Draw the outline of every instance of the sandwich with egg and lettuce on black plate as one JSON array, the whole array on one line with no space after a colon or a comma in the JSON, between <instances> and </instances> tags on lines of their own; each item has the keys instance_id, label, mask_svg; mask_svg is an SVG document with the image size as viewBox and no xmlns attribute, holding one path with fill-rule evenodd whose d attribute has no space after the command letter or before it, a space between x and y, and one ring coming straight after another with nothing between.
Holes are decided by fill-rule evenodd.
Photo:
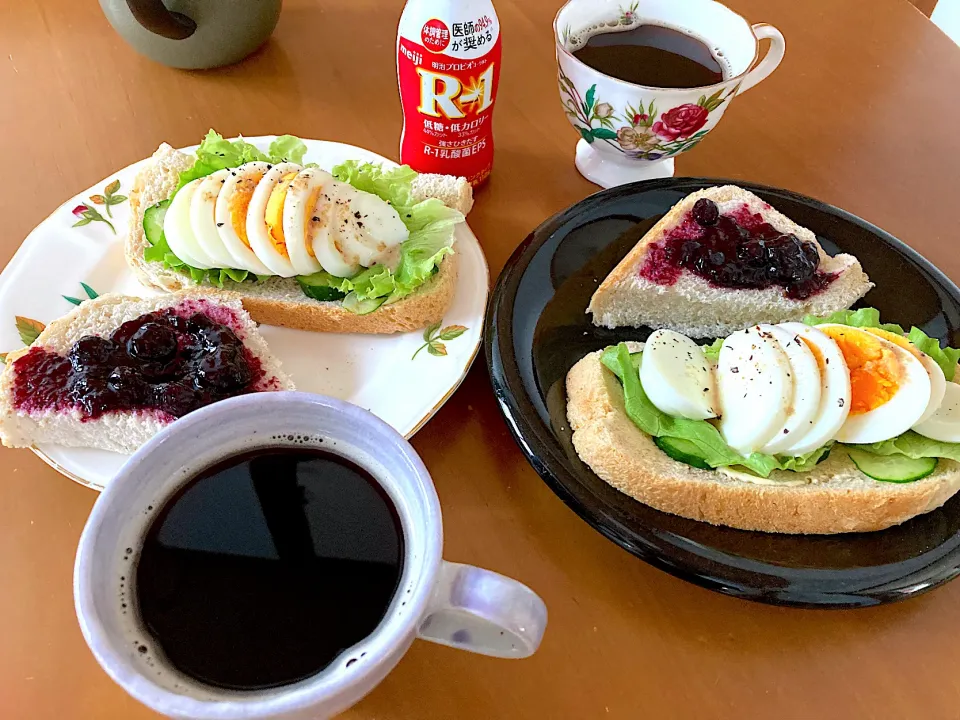
<instances>
[{"instance_id":1,"label":"sandwich with egg and lettuce on black plate","mask_svg":"<svg viewBox=\"0 0 960 720\"><path fill-rule=\"evenodd\" d=\"M868 308L796 322L757 325L702 347L674 330L655 330L644 343L623 343L586 355L567 375L567 413L577 454L598 476L621 491L656 509L713 524L766 532L823 534L881 530L941 506L960 489L960 350L944 348L920 329L881 323L877 310Z\"/></svg>"},{"instance_id":2,"label":"sandwich with egg and lettuce on black plate","mask_svg":"<svg viewBox=\"0 0 960 720\"><path fill-rule=\"evenodd\" d=\"M454 242L455 229L472 206L472 190L463 177L418 174L408 167L386 168L378 164L349 160L327 171L303 162L307 147L293 136L277 136L265 153L242 139L226 140L211 129L193 156L163 143L137 176L130 198L132 217L125 245L126 259L144 285L168 292L193 287L239 293L245 310L258 322L314 331L372 333L407 332L441 320L452 300L458 275Z\"/></svg>"}]
</instances>

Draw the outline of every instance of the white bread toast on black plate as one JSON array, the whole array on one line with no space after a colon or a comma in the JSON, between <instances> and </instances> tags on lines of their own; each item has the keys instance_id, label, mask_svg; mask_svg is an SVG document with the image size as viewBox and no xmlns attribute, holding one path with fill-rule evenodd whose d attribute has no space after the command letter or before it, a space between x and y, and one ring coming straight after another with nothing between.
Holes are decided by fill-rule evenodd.
<instances>
[{"instance_id":1,"label":"white bread toast on black plate","mask_svg":"<svg viewBox=\"0 0 960 720\"><path fill-rule=\"evenodd\" d=\"M631 420L626 411L624 390L616 375L601 362L602 350L587 355L571 368L566 379L568 421L572 432L572 442L579 456L596 475L620 491L653 508L690 519L747 530L796 534L827 534L881 530L940 507L960 489L960 462L941 458L931 473L909 482L881 482L861 472L843 445L835 447L823 461L802 473L775 469L767 479L725 468L699 469L671 457ZM630 352L642 351L644 344L629 342Z\"/></svg>"},{"instance_id":2,"label":"white bread toast on black plate","mask_svg":"<svg viewBox=\"0 0 960 720\"><path fill-rule=\"evenodd\" d=\"M802 319L806 314L825 315L847 308L868 292L872 285L855 257L843 253L831 258L824 252L811 231L798 225L752 193L735 186L706 188L691 194L675 205L637 244L605 279L592 296L588 309L596 325L612 328L624 326L672 329L692 337L705 338L719 337L761 322L775 323ZM802 242L814 244L819 256L818 271L835 276L826 287L804 299L786 298L783 286L741 289L716 286L691 271L682 271L672 284L661 284L648 278L642 270L653 248L663 241L665 235L687 221L696 202L704 198L715 202L722 215L744 209L761 216L764 221L781 233L792 234Z\"/></svg>"},{"instance_id":3,"label":"white bread toast on black plate","mask_svg":"<svg viewBox=\"0 0 960 720\"><path fill-rule=\"evenodd\" d=\"M306 296L294 277L275 276L256 281L235 282L227 278L222 288L239 293L245 309L256 322L314 331L332 332L381 333L402 332L421 328L441 320L452 301L457 279L457 256L455 251L443 259L436 274L410 295L396 301L383 304L371 312L361 313L350 311L338 300L321 301ZM163 143L137 176L129 198L132 215L125 243L126 260L143 285L165 291L211 286L205 281L198 283L188 274L168 267L162 262L145 260L144 253L150 243L144 231L144 214L150 207L170 198L177 189L181 173L193 166L193 157ZM465 179L442 175L422 174L413 179L414 200L437 198L448 207L465 214L472 208L472 189Z\"/></svg>"},{"instance_id":4,"label":"white bread toast on black plate","mask_svg":"<svg viewBox=\"0 0 960 720\"><path fill-rule=\"evenodd\" d=\"M213 291L189 290L142 299L110 293L85 301L68 314L48 324L31 346L9 354L0 377L0 439L6 447L27 447L43 443L95 448L129 454L174 420L174 407L165 405L162 398L142 397L142 407L117 409L104 412L101 406L90 413L89 401L93 399L74 380L64 377L62 383L49 372L30 387L24 385L26 378L18 375L31 372L27 355L41 351L66 359L81 338L108 338L122 325L148 314L172 310L183 320L199 312L231 331L242 343L252 374L243 385L216 393L213 400L243 392L290 390L295 388L270 351L255 324L244 310L237 294ZM148 391L167 391L161 386L177 384L166 379L141 388ZM131 363L136 375L143 375L142 366ZM41 401L40 394L49 394L50 403ZM117 352L123 352L122 343L115 343Z\"/></svg>"}]
</instances>

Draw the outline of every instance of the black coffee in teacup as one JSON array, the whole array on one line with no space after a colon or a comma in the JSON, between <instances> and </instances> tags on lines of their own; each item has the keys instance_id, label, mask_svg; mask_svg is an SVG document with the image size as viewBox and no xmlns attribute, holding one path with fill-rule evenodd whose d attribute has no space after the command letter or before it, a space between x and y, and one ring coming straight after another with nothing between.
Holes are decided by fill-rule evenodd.
<instances>
[{"instance_id":1,"label":"black coffee in teacup","mask_svg":"<svg viewBox=\"0 0 960 720\"><path fill-rule=\"evenodd\" d=\"M657 24L640 24L625 28L619 25L612 27L602 24L577 34L572 42L572 52L577 59L602 73L634 84L660 88L691 88L712 85L725 80L725 68L708 45L690 34Z\"/></svg>"},{"instance_id":2,"label":"black coffee in teacup","mask_svg":"<svg viewBox=\"0 0 960 720\"><path fill-rule=\"evenodd\" d=\"M365 469L339 455L308 447L262 448L225 459L188 482L160 511L145 536L135 571L136 601L141 620L170 664L193 679L221 688L251 690L281 686L312 676L330 665L340 653L372 634L384 616L397 589L402 570L403 538L397 509L376 479Z\"/></svg>"}]
</instances>

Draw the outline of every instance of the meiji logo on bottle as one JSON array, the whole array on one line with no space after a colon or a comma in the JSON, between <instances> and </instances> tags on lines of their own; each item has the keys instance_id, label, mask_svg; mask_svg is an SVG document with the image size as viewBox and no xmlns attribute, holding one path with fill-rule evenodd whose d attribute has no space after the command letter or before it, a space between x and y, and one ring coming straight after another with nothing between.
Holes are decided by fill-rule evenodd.
<instances>
[{"instance_id":1,"label":"meiji logo on bottle","mask_svg":"<svg viewBox=\"0 0 960 720\"><path fill-rule=\"evenodd\" d=\"M424 25L421 31L421 39L424 47L432 52L439 53L446 49L450 43L450 31L447 25L441 20L435 18L427 21Z\"/></svg>"},{"instance_id":2,"label":"meiji logo on bottle","mask_svg":"<svg viewBox=\"0 0 960 720\"><path fill-rule=\"evenodd\" d=\"M423 64L423 55L407 47L401 42L399 45L399 53L408 59L414 64L419 66Z\"/></svg>"}]
</instances>

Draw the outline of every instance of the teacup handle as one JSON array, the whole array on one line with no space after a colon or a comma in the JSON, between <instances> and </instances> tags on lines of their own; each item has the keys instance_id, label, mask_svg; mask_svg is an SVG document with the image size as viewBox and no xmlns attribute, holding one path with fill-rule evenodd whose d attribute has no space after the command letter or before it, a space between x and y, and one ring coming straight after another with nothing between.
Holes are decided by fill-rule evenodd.
<instances>
[{"instance_id":1,"label":"teacup handle","mask_svg":"<svg viewBox=\"0 0 960 720\"><path fill-rule=\"evenodd\" d=\"M785 55L785 39L779 30L773 26L765 23L752 24L752 29L758 41L767 38L771 40L771 44L765 56L753 69L748 72L740 86L738 95L752 88L771 74L779 65Z\"/></svg>"},{"instance_id":2,"label":"teacup handle","mask_svg":"<svg viewBox=\"0 0 960 720\"><path fill-rule=\"evenodd\" d=\"M473 566L443 561L430 606L418 629L418 637L429 641L486 655L507 658L521 658L531 656L539 646L547 621L547 611L544 603L532 590L517 581L494 572Z\"/></svg>"}]
</instances>

